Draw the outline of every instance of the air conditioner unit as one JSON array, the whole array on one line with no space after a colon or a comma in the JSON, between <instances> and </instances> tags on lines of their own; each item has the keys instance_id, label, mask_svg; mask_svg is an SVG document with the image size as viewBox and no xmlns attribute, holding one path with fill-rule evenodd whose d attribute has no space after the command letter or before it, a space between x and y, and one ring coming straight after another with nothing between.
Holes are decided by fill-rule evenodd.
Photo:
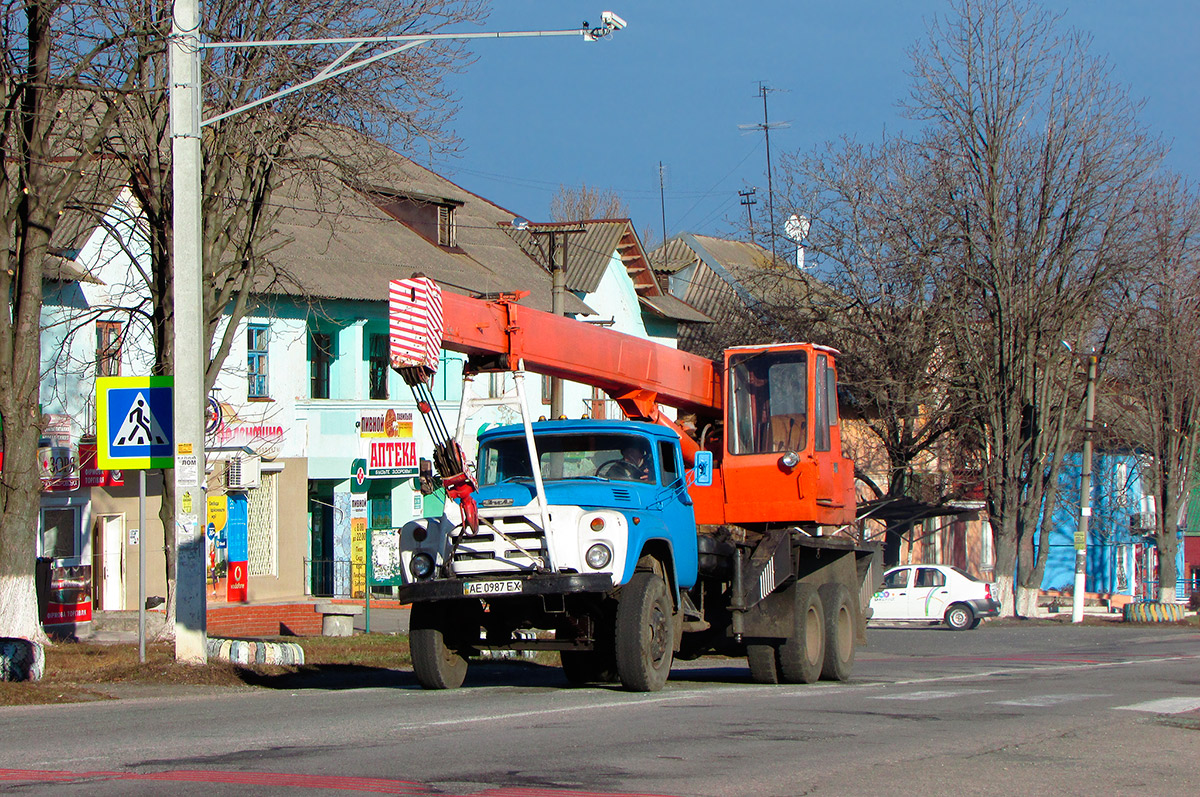
<instances>
[{"instance_id":1,"label":"air conditioner unit","mask_svg":"<svg viewBox=\"0 0 1200 797\"><path fill-rule=\"evenodd\" d=\"M1154 512L1134 512L1131 516L1130 520L1132 529L1138 531L1151 531L1155 530L1156 524L1156 516Z\"/></svg>"},{"instance_id":2,"label":"air conditioner unit","mask_svg":"<svg viewBox=\"0 0 1200 797\"><path fill-rule=\"evenodd\" d=\"M260 487L260 456L240 454L230 457L226 464L225 477L226 489L236 491Z\"/></svg>"}]
</instances>

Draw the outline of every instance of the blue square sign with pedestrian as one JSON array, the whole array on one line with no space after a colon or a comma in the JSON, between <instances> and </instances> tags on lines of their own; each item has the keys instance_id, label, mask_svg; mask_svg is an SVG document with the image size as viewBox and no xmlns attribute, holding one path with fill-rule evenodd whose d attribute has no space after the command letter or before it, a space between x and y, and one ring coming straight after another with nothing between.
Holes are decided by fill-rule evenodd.
<instances>
[{"instance_id":1,"label":"blue square sign with pedestrian","mask_svg":"<svg viewBox=\"0 0 1200 797\"><path fill-rule=\"evenodd\" d=\"M155 377L104 377L96 380L97 434L97 464L100 469L147 469L174 466L173 437L173 378L169 376Z\"/></svg>"}]
</instances>

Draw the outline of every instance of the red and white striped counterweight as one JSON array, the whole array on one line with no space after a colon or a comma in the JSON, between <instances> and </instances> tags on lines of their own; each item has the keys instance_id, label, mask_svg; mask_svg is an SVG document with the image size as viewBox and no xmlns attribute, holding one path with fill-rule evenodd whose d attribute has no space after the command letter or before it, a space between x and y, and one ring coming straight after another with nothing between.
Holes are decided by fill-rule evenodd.
<instances>
[{"instance_id":1,"label":"red and white striped counterweight","mask_svg":"<svg viewBox=\"0 0 1200 797\"><path fill-rule=\"evenodd\" d=\"M434 280L418 274L410 278L389 281L390 359L392 367L403 374L408 382L410 375L425 383L437 372L444 325L441 288Z\"/></svg>"}]
</instances>

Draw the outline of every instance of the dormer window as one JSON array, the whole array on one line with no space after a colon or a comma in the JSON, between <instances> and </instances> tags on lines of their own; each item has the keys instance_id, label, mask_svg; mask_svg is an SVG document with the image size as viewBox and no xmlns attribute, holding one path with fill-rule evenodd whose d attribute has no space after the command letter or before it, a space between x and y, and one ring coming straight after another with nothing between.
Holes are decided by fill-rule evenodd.
<instances>
[{"instance_id":1,"label":"dormer window","mask_svg":"<svg viewBox=\"0 0 1200 797\"><path fill-rule=\"evenodd\" d=\"M368 189L368 195L379 208L433 244L449 249L457 249L456 228L456 212L464 203L458 200L414 192L404 191L375 186Z\"/></svg>"}]
</instances>

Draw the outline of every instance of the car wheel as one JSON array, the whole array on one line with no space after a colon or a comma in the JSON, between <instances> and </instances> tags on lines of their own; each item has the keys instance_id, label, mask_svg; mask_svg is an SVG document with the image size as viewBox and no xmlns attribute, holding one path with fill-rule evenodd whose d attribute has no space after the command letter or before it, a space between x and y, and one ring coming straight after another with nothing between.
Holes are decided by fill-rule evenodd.
<instances>
[{"instance_id":1,"label":"car wheel","mask_svg":"<svg viewBox=\"0 0 1200 797\"><path fill-rule=\"evenodd\" d=\"M824 652L821 679L844 681L850 679L855 655L856 641L855 624L852 600L850 592L843 584L829 583L820 587L819 594L824 612Z\"/></svg>"},{"instance_id":2,"label":"car wheel","mask_svg":"<svg viewBox=\"0 0 1200 797\"><path fill-rule=\"evenodd\" d=\"M762 684L776 684L780 682L776 645L764 643L747 644L747 658L752 681Z\"/></svg>"},{"instance_id":3,"label":"car wheel","mask_svg":"<svg viewBox=\"0 0 1200 797\"><path fill-rule=\"evenodd\" d=\"M654 573L638 572L622 589L618 604L616 622L616 658L617 672L623 686L630 691L645 692L658 691L663 687L669 675L673 659L675 633L672 599L662 578Z\"/></svg>"},{"instance_id":4,"label":"car wheel","mask_svg":"<svg viewBox=\"0 0 1200 797\"><path fill-rule=\"evenodd\" d=\"M464 681L468 666L468 659L458 651L447 645L446 637L453 615L429 603L416 603L411 611L409 642L413 671L422 687L426 689L452 689L460 687Z\"/></svg>"},{"instance_id":5,"label":"car wheel","mask_svg":"<svg viewBox=\"0 0 1200 797\"><path fill-rule=\"evenodd\" d=\"M974 614L970 607L962 603L957 603L950 606L944 617L946 625L953 630L964 630L975 627L971 624L975 621Z\"/></svg>"},{"instance_id":6,"label":"car wheel","mask_svg":"<svg viewBox=\"0 0 1200 797\"><path fill-rule=\"evenodd\" d=\"M972 622L969 628L973 630L979 626L982 622L982 618L976 617Z\"/></svg>"},{"instance_id":7,"label":"car wheel","mask_svg":"<svg viewBox=\"0 0 1200 797\"><path fill-rule=\"evenodd\" d=\"M778 648L778 661L781 681L785 683L813 683L819 679L823 668L825 653L825 619L822 601L816 588L810 584L796 584L795 591L793 635Z\"/></svg>"}]
</instances>

